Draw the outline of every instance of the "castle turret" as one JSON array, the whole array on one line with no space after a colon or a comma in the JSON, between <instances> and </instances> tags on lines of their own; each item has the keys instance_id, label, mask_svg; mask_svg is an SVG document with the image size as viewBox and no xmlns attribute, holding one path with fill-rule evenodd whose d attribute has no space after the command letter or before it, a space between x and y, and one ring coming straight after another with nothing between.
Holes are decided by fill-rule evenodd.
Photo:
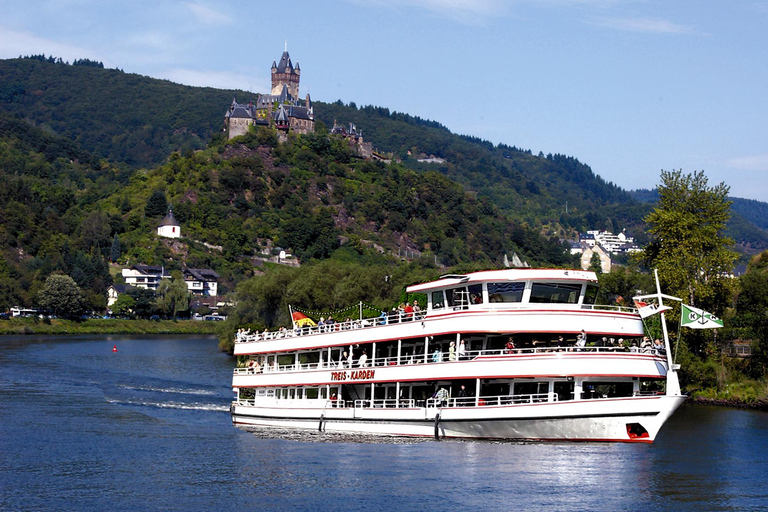
<instances>
[{"instance_id":1,"label":"castle turret","mask_svg":"<svg viewBox=\"0 0 768 512\"><path fill-rule=\"evenodd\" d=\"M296 69L292 64L289 53L285 50L281 57L279 63L273 62L273 66L271 70L272 80L271 82L272 88L271 94L276 95L280 94L283 84L288 88L288 92L294 99L298 98L298 94L300 77L300 70L297 63Z\"/></svg>"}]
</instances>

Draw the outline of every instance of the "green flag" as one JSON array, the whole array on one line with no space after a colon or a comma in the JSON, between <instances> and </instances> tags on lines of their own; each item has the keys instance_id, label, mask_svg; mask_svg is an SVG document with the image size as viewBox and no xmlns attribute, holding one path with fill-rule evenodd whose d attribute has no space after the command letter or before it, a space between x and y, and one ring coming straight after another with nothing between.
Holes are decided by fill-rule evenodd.
<instances>
[{"instance_id":1,"label":"green flag","mask_svg":"<svg viewBox=\"0 0 768 512\"><path fill-rule=\"evenodd\" d=\"M723 327L723 321L718 318L714 315L703 310L690 306L682 304L681 321L681 325L687 327L695 329L701 329L718 328Z\"/></svg>"}]
</instances>

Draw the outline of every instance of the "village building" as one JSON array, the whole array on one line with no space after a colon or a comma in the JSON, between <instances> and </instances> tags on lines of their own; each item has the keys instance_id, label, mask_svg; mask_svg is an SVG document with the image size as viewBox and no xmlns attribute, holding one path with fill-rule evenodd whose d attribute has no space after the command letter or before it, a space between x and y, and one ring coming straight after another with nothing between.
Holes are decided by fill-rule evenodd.
<instances>
[{"instance_id":1,"label":"village building","mask_svg":"<svg viewBox=\"0 0 768 512\"><path fill-rule=\"evenodd\" d=\"M590 267L592 258L594 254L597 254L600 260L601 273L609 273L611 270L612 261L610 255L607 250L603 248L600 244L595 244L594 246L586 247L582 253L580 259L580 265L583 270L588 270Z\"/></svg>"},{"instance_id":2,"label":"village building","mask_svg":"<svg viewBox=\"0 0 768 512\"><path fill-rule=\"evenodd\" d=\"M301 70L298 61L294 67L287 49L282 55L279 62L273 61L271 72L271 84L272 88L270 94L261 94L255 100L245 104L240 104L235 97L224 117L225 130L229 139L247 133L251 125L274 126L283 139L287 137L287 133L305 134L314 132L314 113L309 93L303 101L299 97L299 87Z\"/></svg>"},{"instance_id":3,"label":"village building","mask_svg":"<svg viewBox=\"0 0 768 512\"><path fill-rule=\"evenodd\" d=\"M220 275L211 269L202 269L186 268L183 272L183 276L189 292L195 295L211 296L213 297L217 296L217 285Z\"/></svg>"},{"instance_id":4,"label":"village building","mask_svg":"<svg viewBox=\"0 0 768 512\"><path fill-rule=\"evenodd\" d=\"M134 287L148 289L156 291L162 279L170 279L171 275L166 270L163 266L155 266L138 264L122 270L122 275L126 284Z\"/></svg>"}]
</instances>

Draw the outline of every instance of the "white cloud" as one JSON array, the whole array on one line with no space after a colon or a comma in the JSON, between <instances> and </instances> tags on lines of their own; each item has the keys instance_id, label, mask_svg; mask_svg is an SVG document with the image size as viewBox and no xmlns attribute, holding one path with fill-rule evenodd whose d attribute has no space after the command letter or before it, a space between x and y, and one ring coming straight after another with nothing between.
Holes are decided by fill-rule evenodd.
<instances>
[{"instance_id":1,"label":"white cloud","mask_svg":"<svg viewBox=\"0 0 768 512\"><path fill-rule=\"evenodd\" d=\"M102 56L91 50L86 48L36 36L28 32L16 31L0 26L0 58L15 58L21 55L41 54L50 55L69 61L80 58L89 58L95 60L104 60Z\"/></svg>"},{"instance_id":2,"label":"white cloud","mask_svg":"<svg viewBox=\"0 0 768 512\"><path fill-rule=\"evenodd\" d=\"M197 3L188 2L185 5L194 15L200 22L210 25L225 25L233 23L233 19L230 17L207 6Z\"/></svg>"},{"instance_id":3,"label":"white cloud","mask_svg":"<svg viewBox=\"0 0 768 512\"><path fill-rule=\"evenodd\" d=\"M237 73L195 70L179 68L165 70L153 74L154 76L172 81L178 83L194 86L219 88L224 89L238 89L246 91L252 91L256 93L268 93L271 87L263 77Z\"/></svg>"},{"instance_id":4,"label":"white cloud","mask_svg":"<svg viewBox=\"0 0 768 512\"><path fill-rule=\"evenodd\" d=\"M399 7L417 7L452 19L462 23L475 24L489 17L506 13L507 3L502 0L347 0L353 3L365 6L373 5L380 7L395 9Z\"/></svg>"},{"instance_id":5,"label":"white cloud","mask_svg":"<svg viewBox=\"0 0 768 512\"><path fill-rule=\"evenodd\" d=\"M693 27L674 23L668 20L656 18L640 17L631 17L629 18L596 18L589 22L591 24L617 30L634 32L649 33L672 34L692 34L696 32Z\"/></svg>"},{"instance_id":6,"label":"white cloud","mask_svg":"<svg viewBox=\"0 0 768 512\"><path fill-rule=\"evenodd\" d=\"M733 158L726 161L726 166L734 169L752 171L768 171L768 154L763 154L761 155L756 155Z\"/></svg>"}]
</instances>

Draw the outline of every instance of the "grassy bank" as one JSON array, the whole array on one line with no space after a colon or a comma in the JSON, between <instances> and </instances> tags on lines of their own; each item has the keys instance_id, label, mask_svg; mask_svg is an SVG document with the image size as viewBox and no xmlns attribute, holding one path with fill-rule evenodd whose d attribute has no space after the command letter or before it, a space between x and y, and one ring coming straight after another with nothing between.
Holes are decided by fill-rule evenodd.
<instances>
[{"instance_id":1,"label":"grassy bank","mask_svg":"<svg viewBox=\"0 0 768 512\"><path fill-rule=\"evenodd\" d=\"M74 321L58 319L42 320L38 318L14 318L6 320L0 320L0 335L41 334L59 335L67 334L203 334L218 335L223 323L217 322L182 320L177 321L169 320L152 321L148 320L92 319L81 321Z\"/></svg>"},{"instance_id":2,"label":"grassy bank","mask_svg":"<svg viewBox=\"0 0 768 512\"><path fill-rule=\"evenodd\" d=\"M768 410L768 383L764 380L758 380L745 379L737 381L729 382L719 388L706 388L692 392L692 400L697 403L737 407L751 408L763 410Z\"/></svg>"}]
</instances>

